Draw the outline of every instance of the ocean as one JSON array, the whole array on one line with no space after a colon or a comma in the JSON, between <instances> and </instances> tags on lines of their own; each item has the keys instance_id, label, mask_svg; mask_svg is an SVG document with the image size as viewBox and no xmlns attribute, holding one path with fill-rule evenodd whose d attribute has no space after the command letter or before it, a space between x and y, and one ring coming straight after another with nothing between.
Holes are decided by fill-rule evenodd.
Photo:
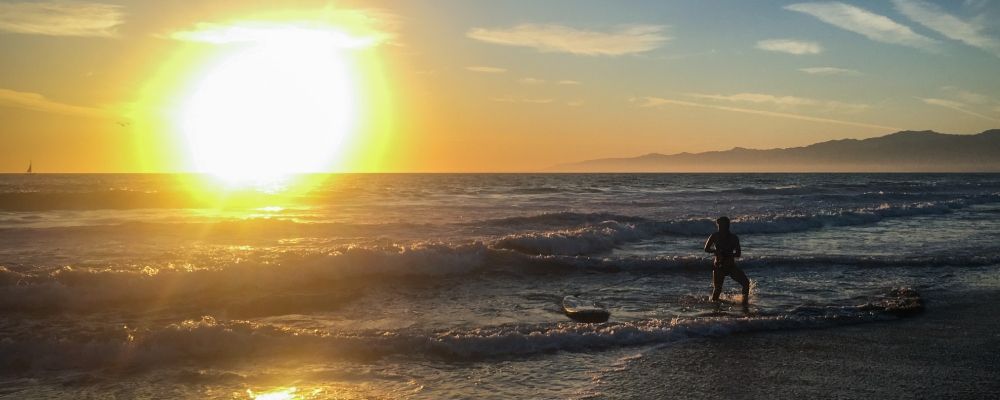
<instances>
[{"instance_id":1,"label":"ocean","mask_svg":"<svg viewBox=\"0 0 1000 400\"><path fill-rule=\"evenodd\" d=\"M0 398L621 398L620 383L670 359L661 355L740 339L748 335L816 335L848 329L864 338L923 317L924 311L967 293L998 293L1000 281L1000 174L352 174L307 176L308 185L274 181L231 189L198 175L144 174L0 174ZM701 250L718 216L728 215L744 249L739 263L753 282L750 307L739 306L739 285L727 278L723 303L709 303L711 259ZM561 299L569 294L596 301L612 312L609 322L593 324L572 321L561 312ZM629 390L654 397L661 393L652 380L636 380ZM666 377L691 366L680 363L661 368ZM763 350L779 351L780 341L759 340Z\"/></svg>"}]
</instances>

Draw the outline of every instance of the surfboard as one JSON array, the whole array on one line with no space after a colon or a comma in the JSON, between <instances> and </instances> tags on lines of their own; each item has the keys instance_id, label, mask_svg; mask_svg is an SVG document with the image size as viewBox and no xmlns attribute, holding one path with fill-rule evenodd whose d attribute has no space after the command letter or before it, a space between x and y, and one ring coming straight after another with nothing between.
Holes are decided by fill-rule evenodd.
<instances>
[{"instance_id":1,"label":"surfboard","mask_svg":"<svg viewBox=\"0 0 1000 400\"><path fill-rule=\"evenodd\" d=\"M570 318L578 322L593 323L599 323L606 322L610 316L610 312L606 309L596 304L595 302L574 296L567 296L563 298L562 304L563 312Z\"/></svg>"}]
</instances>

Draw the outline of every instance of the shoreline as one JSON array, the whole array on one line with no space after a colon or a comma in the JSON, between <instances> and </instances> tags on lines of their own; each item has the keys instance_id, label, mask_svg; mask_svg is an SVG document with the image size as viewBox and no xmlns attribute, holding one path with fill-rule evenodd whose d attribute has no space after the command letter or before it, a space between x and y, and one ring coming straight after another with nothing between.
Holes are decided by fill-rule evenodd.
<instances>
[{"instance_id":1,"label":"shoreline","mask_svg":"<svg viewBox=\"0 0 1000 400\"><path fill-rule=\"evenodd\" d=\"M926 310L918 315L897 320L839 327L781 332L753 332L718 338L698 339L654 349L634 361L624 370L612 372L601 378L596 399L608 399L648 397L667 398L800 398L804 396L820 398L992 398L1000 394L1000 383L994 375L994 368L1000 364L1000 321L995 318L995 304L1000 304L1000 290L983 290L956 295L936 291L925 298Z\"/></svg>"}]
</instances>

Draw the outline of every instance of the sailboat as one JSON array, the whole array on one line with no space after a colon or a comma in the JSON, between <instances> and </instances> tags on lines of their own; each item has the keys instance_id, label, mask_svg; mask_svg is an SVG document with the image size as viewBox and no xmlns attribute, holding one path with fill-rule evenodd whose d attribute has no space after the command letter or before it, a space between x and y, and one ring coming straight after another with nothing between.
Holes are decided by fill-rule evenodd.
<instances>
[{"instance_id":1,"label":"sailboat","mask_svg":"<svg viewBox=\"0 0 1000 400\"><path fill-rule=\"evenodd\" d=\"M28 174L32 174L32 163L33 162L29 161L29 165L26 172Z\"/></svg>"}]
</instances>

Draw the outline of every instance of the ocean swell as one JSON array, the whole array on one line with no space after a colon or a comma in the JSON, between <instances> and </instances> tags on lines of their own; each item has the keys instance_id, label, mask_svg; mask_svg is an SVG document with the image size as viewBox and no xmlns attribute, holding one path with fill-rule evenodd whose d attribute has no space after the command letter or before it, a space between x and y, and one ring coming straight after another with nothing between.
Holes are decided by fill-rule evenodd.
<instances>
[{"instance_id":1,"label":"ocean swell","mask_svg":"<svg viewBox=\"0 0 1000 400\"><path fill-rule=\"evenodd\" d=\"M706 236L715 230L713 220L707 218L666 221L658 221L628 217L621 220L608 220L572 229L516 233L500 238L494 243L495 247L523 252L529 254L556 255L585 255L606 252L626 243L647 239L662 235L687 236ZM924 202L900 204L884 203L868 207L823 211L811 213L788 213L768 215L733 216L733 232L739 234L770 234L806 231L829 227L862 225L876 223L885 219L924 215L946 214L974 204L996 201L996 196L977 200L952 200L940 202ZM568 220L570 216L561 214L551 219L562 221ZM581 221L601 214L580 214ZM548 220L548 215L534 217L538 220Z\"/></svg>"},{"instance_id":2,"label":"ocean swell","mask_svg":"<svg viewBox=\"0 0 1000 400\"><path fill-rule=\"evenodd\" d=\"M294 329L240 320L222 321L212 317L181 321L156 329L140 329L123 326L81 334L47 336L28 332L0 339L0 370L119 368L139 368L197 360L201 365L241 359L296 357L356 357L367 358L397 355L412 357L428 356L454 360L475 360L487 358L520 356L561 351L582 351L677 341L691 338L723 336L731 333L824 327L892 319L920 312L924 306L918 292L908 288L898 288L863 304L852 306L804 306L785 311L753 316L724 316L626 321L589 324L562 322L532 325L510 325L431 332L421 331L365 331L349 333Z\"/></svg>"}]
</instances>

